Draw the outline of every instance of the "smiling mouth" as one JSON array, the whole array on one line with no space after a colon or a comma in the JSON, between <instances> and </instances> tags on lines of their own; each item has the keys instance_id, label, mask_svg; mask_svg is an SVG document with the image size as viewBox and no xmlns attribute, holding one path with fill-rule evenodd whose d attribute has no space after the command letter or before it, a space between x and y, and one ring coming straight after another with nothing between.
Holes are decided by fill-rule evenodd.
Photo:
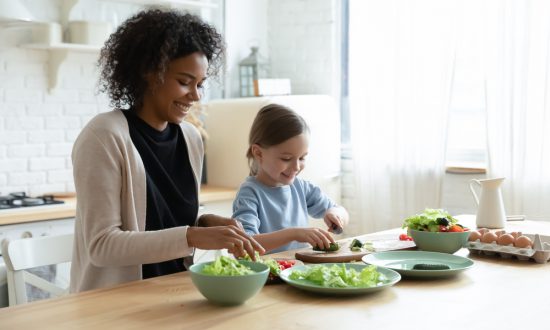
<instances>
[{"instance_id":1,"label":"smiling mouth","mask_svg":"<svg viewBox=\"0 0 550 330\"><path fill-rule=\"evenodd\" d=\"M189 112L190 108L191 108L191 104L186 104L178 102L174 102L176 108L177 108L185 113Z\"/></svg>"},{"instance_id":2,"label":"smiling mouth","mask_svg":"<svg viewBox=\"0 0 550 330\"><path fill-rule=\"evenodd\" d=\"M289 175L289 174L282 173L284 177L289 178L287 179L291 179L295 177L295 175L293 174Z\"/></svg>"}]
</instances>

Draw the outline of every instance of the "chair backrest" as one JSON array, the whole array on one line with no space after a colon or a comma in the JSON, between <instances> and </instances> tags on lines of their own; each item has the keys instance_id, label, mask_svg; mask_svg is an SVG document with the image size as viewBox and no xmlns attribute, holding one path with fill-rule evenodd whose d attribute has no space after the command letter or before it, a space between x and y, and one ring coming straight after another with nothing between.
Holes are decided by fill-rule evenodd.
<instances>
[{"instance_id":1,"label":"chair backrest","mask_svg":"<svg viewBox=\"0 0 550 330\"><path fill-rule=\"evenodd\" d=\"M9 303L10 306L28 302L27 283L54 296L60 296L68 293L68 288L62 288L51 282L28 271L33 268L70 262L72 257L74 234L66 234L64 235L46 236L34 238L26 238L14 240L4 240L2 243L2 254L6 263Z\"/></svg>"}]
</instances>

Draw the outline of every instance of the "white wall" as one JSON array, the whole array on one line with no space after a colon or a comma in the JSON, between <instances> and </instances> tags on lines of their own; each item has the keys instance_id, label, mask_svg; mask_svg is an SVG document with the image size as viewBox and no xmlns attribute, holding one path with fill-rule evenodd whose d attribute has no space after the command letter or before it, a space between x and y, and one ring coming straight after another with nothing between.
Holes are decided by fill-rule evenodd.
<instances>
[{"instance_id":1,"label":"white wall","mask_svg":"<svg viewBox=\"0 0 550 330\"><path fill-rule=\"evenodd\" d=\"M250 46L259 45L260 54L267 59L270 65L270 78L291 78L292 94L325 94L337 97L339 88L339 62L338 51L339 31L338 27L339 1L328 0L226 0L226 37L228 48L226 87L226 97L239 97L238 80L238 62L250 54Z\"/></svg>"},{"instance_id":2,"label":"white wall","mask_svg":"<svg viewBox=\"0 0 550 330\"><path fill-rule=\"evenodd\" d=\"M339 93L339 32L340 1L331 0L274 0L269 2L269 51L272 75L275 78L291 78L292 94L325 94L337 97Z\"/></svg>"},{"instance_id":3,"label":"white wall","mask_svg":"<svg viewBox=\"0 0 550 330\"><path fill-rule=\"evenodd\" d=\"M239 84L238 63L250 54L250 46L258 46L261 54L267 56L268 46L268 26L267 22L268 18L268 0L227 0L225 8L226 15L225 20L225 36L227 47L227 57L225 87L226 91L225 96L229 98L239 97Z\"/></svg>"},{"instance_id":4,"label":"white wall","mask_svg":"<svg viewBox=\"0 0 550 330\"><path fill-rule=\"evenodd\" d=\"M0 29L0 194L16 191L24 191L34 194L52 191L73 191L70 151L78 132L93 115L109 109L107 98L95 94L97 54L71 53L61 67L59 74L60 87L51 94L47 90L49 56L47 51L22 49L16 44L30 40L29 29ZM238 97L238 62L249 54L249 46L254 43L258 44L262 53L270 59L273 78L291 78L293 94L321 94L338 95L339 74L338 41L339 0L226 0L225 36L228 47L227 58L226 97ZM463 213L476 211L472 199L465 187L470 177L461 175L448 175L444 183L443 205L453 213ZM81 0L71 13L71 19L102 17L120 22L127 15L124 4L102 4L95 13L90 0ZM45 21L59 20L59 5L62 0L24 0L33 14ZM353 178L351 160L343 160L343 204L353 199Z\"/></svg>"}]
</instances>

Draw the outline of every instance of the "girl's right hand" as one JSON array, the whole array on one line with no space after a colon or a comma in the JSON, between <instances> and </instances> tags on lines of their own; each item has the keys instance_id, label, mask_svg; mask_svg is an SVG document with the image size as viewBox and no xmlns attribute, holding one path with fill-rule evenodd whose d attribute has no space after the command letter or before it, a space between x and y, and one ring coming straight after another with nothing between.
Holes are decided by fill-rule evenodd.
<instances>
[{"instance_id":1,"label":"girl's right hand","mask_svg":"<svg viewBox=\"0 0 550 330\"><path fill-rule=\"evenodd\" d=\"M255 262L255 250L261 255L265 254L265 249L255 240L244 232L242 229L235 226L216 226L214 227L188 227L187 232L187 241L189 246L205 250L226 249L236 257L243 257L249 255Z\"/></svg>"},{"instance_id":2,"label":"girl's right hand","mask_svg":"<svg viewBox=\"0 0 550 330\"><path fill-rule=\"evenodd\" d=\"M330 243L335 243L334 239L328 231L318 228L293 228L295 236L294 240L311 244L314 247L318 247L322 249L330 249Z\"/></svg>"}]
</instances>

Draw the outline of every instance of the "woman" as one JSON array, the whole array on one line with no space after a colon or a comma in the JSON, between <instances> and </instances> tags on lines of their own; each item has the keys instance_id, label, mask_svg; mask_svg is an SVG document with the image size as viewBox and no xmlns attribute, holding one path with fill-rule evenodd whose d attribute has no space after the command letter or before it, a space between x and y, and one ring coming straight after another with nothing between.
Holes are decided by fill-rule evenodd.
<instances>
[{"instance_id":1,"label":"woman","mask_svg":"<svg viewBox=\"0 0 550 330\"><path fill-rule=\"evenodd\" d=\"M254 257L254 250L264 254L264 249L252 238L246 235L237 221L213 215L204 215L197 219L199 188L203 156L203 145L199 134L193 125L183 121L193 103L200 100L202 87L208 76L217 72L224 51L222 39L215 29L195 16L172 11L151 10L141 12L125 21L110 37L101 52L99 63L101 69L100 86L110 97L115 110L100 114L89 122L76 140L73 150L73 162L75 186L78 199L75 227L75 244L71 272L71 291L76 292L119 284L124 282L168 274L185 270L184 257L193 255L193 248L210 249L226 248L236 256L249 255Z\"/></svg>"}]
</instances>

